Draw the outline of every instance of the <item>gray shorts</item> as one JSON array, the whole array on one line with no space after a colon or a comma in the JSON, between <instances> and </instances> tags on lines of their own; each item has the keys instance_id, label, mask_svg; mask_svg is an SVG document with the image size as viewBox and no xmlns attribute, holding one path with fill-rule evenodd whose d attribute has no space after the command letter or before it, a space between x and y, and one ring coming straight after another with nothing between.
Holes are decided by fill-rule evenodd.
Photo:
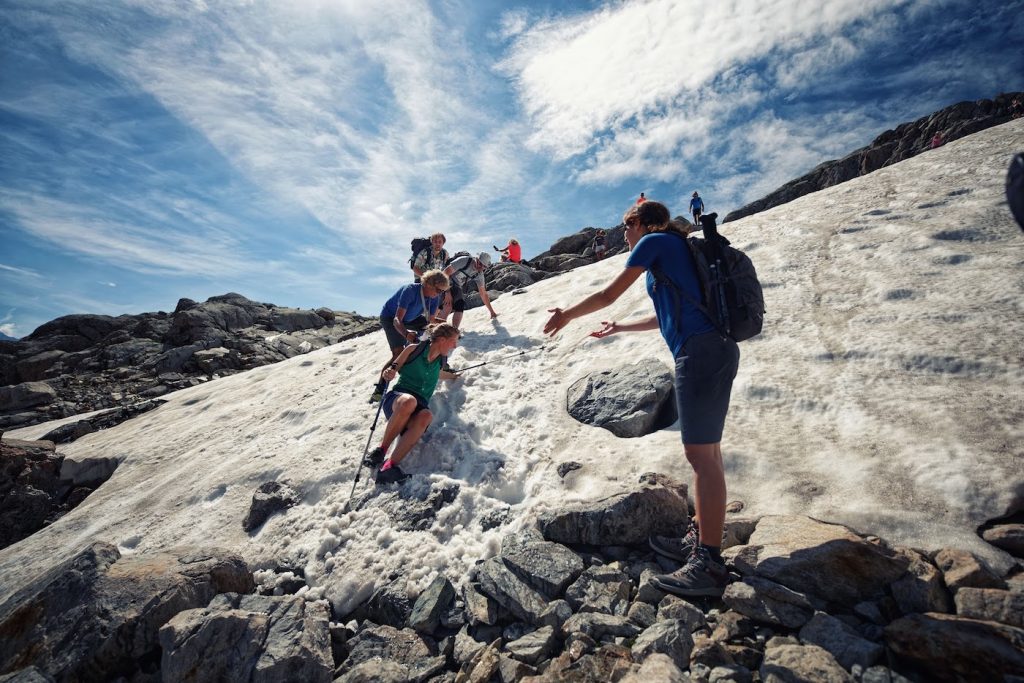
<instances>
[{"instance_id":1,"label":"gray shorts","mask_svg":"<svg viewBox=\"0 0 1024 683\"><path fill-rule=\"evenodd\" d=\"M713 444L721 441L725 420L728 410L732 384L738 370L739 350L735 341L714 331L692 336L686 340L683 352L676 360L675 396L680 423L683 444Z\"/></svg>"},{"instance_id":2,"label":"gray shorts","mask_svg":"<svg viewBox=\"0 0 1024 683\"><path fill-rule=\"evenodd\" d=\"M403 347L409 342L407 338L398 332L394 325L394 317L386 318L382 314L379 319L386 336L390 350ZM407 329L411 329L407 324Z\"/></svg>"}]
</instances>

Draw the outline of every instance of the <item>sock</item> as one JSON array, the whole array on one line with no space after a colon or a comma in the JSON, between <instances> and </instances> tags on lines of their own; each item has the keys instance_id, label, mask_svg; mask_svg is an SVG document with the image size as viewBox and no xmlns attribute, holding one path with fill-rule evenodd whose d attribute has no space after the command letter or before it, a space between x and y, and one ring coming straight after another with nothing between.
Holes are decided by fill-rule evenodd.
<instances>
[{"instance_id":1,"label":"sock","mask_svg":"<svg viewBox=\"0 0 1024 683\"><path fill-rule=\"evenodd\" d=\"M385 471L390 469L393 465L391 459L389 459L383 463L380 468L380 471Z\"/></svg>"},{"instance_id":2,"label":"sock","mask_svg":"<svg viewBox=\"0 0 1024 683\"><path fill-rule=\"evenodd\" d=\"M701 543L699 547L703 548L714 561L722 565L723 561L721 554L721 550L720 547L712 546Z\"/></svg>"}]
</instances>

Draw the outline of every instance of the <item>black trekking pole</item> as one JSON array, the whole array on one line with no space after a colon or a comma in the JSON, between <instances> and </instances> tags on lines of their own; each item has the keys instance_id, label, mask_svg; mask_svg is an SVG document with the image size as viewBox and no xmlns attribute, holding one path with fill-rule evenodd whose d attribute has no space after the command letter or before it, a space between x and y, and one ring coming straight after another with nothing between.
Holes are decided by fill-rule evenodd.
<instances>
[{"instance_id":1,"label":"black trekking pole","mask_svg":"<svg viewBox=\"0 0 1024 683\"><path fill-rule=\"evenodd\" d=\"M379 401L375 416L370 428L370 432L363 453L360 458L357 470L349 497L343 509L343 513L349 511L353 495L360 478L365 459L372 441L373 435L381 413L384 401ZM387 380L382 379L383 388L386 390L388 384Z\"/></svg>"},{"instance_id":2,"label":"black trekking pole","mask_svg":"<svg viewBox=\"0 0 1024 683\"><path fill-rule=\"evenodd\" d=\"M467 370L477 368L492 363L499 362L531 352L541 350L545 348L543 345L532 349L527 349L519 352L480 363L459 369L456 374L461 373Z\"/></svg>"}]
</instances>

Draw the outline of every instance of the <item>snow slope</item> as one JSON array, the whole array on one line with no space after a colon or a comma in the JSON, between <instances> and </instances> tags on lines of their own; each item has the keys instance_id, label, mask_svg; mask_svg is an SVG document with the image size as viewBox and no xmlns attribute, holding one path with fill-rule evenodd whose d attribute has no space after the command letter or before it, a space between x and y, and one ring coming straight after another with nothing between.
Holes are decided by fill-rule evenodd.
<instances>
[{"instance_id":1,"label":"snow slope","mask_svg":"<svg viewBox=\"0 0 1024 683\"><path fill-rule=\"evenodd\" d=\"M746 502L744 514L799 513L840 522L904 545L968 548L1005 567L1007 557L976 538L974 527L1024 499L1024 308L1024 236L1010 217L1002 192L1010 154L1024 147L1024 120L1017 120L722 228L723 233L751 256L766 287L767 319L764 335L741 345L742 358L723 444L731 499ZM432 483L455 481L460 495L427 531L397 531L379 508L342 513L375 410L366 400L387 352L382 332L170 395L161 408L61 448L72 460L113 456L123 461L111 479L73 512L25 541L0 552L0 599L89 540L104 539L135 553L185 544L215 544L239 551L259 570L283 558L304 564L312 597L326 596L344 613L388 575L401 573L415 591L441 570L457 583L473 563L496 552L501 536L539 508L607 495L645 471L660 470L690 480L676 428L628 441L576 422L565 411L566 387L585 374L654 356L669 366L671 357L657 332L589 339L601 321L649 314L651 306L640 281L607 310L573 324L552 342L539 333L551 306L568 305L611 280L626 260L624 255L535 284L522 295L503 295L494 305L501 315L493 324L482 309L467 313L463 340L451 363L456 367L531 351L469 372L457 383L441 386L433 399L434 425L402 467L415 474L402 493L424 496ZM251 537L240 526L259 483L284 479L303 492L302 504L272 518ZM511 523L486 532L479 530L482 515L511 506ZM8 433L9 438L36 438L55 426L53 422ZM562 480L555 467L568 459L585 465Z\"/></svg>"}]
</instances>

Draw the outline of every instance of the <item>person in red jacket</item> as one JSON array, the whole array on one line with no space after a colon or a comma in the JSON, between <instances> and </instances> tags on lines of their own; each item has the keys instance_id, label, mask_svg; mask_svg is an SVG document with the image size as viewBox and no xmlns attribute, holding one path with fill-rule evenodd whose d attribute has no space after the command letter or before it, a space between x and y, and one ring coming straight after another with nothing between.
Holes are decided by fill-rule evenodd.
<instances>
[{"instance_id":1,"label":"person in red jacket","mask_svg":"<svg viewBox=\"0 0 1024 683\"><path fill-rule=\"evenodd\" d=\"M501 262L509 262L518 263L522 260L521 251L521 247L518 241L513 237L505 247L499 249L496 245L492 245L495 251L499 251L501 254Z\"/></svg>"}]
</instances>

